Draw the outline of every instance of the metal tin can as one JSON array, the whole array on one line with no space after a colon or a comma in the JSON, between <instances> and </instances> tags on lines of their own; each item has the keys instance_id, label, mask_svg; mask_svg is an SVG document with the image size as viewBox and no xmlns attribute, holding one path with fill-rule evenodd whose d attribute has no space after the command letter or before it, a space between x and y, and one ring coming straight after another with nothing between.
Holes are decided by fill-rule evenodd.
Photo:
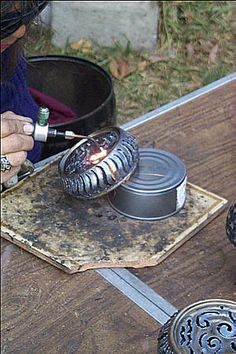
<instances>
[{"instance_id":1,"label":"metal tin can","mask_svg":"<svg viewBox=\"0 0 236 354\"><path fill-rule=\"evenodd\" d=\"M140 148L139 151L140 160L134 173L128 181L109 193L108 198L113 208L122 214L129 217L142 220L156 220L165 218L175 214L183 207L186 197L186 187L187 177L185 164L179 157L172 153L161 149L145 148Z\"/></svg>"}]
</instances>

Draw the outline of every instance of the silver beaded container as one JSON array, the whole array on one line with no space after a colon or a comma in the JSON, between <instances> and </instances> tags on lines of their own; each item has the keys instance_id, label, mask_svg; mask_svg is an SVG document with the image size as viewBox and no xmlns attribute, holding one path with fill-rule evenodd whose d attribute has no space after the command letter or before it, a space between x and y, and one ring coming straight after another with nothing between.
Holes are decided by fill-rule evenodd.
<instances>
[{"instance_id":1,"label":"silver beaded container","mask_svg":"<svg viewBox=\"0 0 236 354\"><path fill-rule=\"evenodd\" d=\"M136 168L139 159L138 146L135 137L128 132L118 127L113 127L104 129L90 135L97 142L96 146L93 141L84 139L79 142L65 154L59 163L59 171L63 185L64 190L73 197L81 199L93 199L109 192L117 187L129 178ZM106 150L106 155L95 163L91 163L91 157L97 150L99 145L100 149Z\"/></svg>"},{"instance_id":2,"label":"silver beaded container","mask_svg":"<svg viewBox=\"0 0 236 354\"><path fill-rule=\"evenodd\" d=\"M232 301L219 299L211 299L209 300L201 301L193 304L185 308L178 312L161 328L158 339L158 354L223 354L236 353L236 303Z\"/></svg>"}]
</instances>

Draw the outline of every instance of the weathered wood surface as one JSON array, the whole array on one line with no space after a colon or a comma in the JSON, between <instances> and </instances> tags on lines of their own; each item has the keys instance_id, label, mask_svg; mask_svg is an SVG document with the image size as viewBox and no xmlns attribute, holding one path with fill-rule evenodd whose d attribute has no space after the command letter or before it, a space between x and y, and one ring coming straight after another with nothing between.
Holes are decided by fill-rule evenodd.
<instances>
[{"instance_id":1,"label":"weathered wood surface","mask_svg":"<svg viewBox=\"0 0 236 354\"><path fill-rule=\"evenodd\" d=\"M67 354L77 353L81 354L130 353L148 354L156 352L157 345L156 340L159 327L157 323L107 282L93 270L78 274L70 275L45 262L7 241L3 240L2 245L2 321L1 325L2 337L1 354Z\"/></svg>"},{"instance_id":2,"label":"weathered wood surface","mask_svg":"<svg viewBox=\"0 0 236 354\"><path fill-rule=\"evenodd\" d=\"M227 201L194 185L187 184L187 196L185 204L181 211L172 217L156 221L141 221L125 217L114 211L106 197L88 201L78 200L64 194L58 171L58 160L10 190L5 192L2 201L2 236L30 252L65 271L72 273L94 268L111 267L138 267L153 266L158 264L215 217L225 205Z\"/></svg>"},{"instance_id":3,"label":"weathered wood surface","mask_svg":"<svg viewBox=\"0 0 236 354\"><path fill-rule=\"evenodd\" d=\"M120 353L156 354L156 339L159 326L152 319L105 281L93 270L73 275L69 275L39 259L7 241L2 240L2 353L45 354L59 354L70 353L89 354ZM132 131L139 136L141 146L150 146L150 138L157 147L171 150L185 159L190 180L206 189L222 196L231 202L235 200L235 165L235 84L231 83L210 93L204 98L197 99L142 126ZM163 296L179 308L200 299L219 297L235 300L236 296L235 281L236 251L226 238L224 227L226 215L225 211L158 266L133 271Z\"/></svg>"},{"instance_id":4,"label":"weathered wood surface","mask_svg":"<svg viewBox=\"0 0 236 354\"><path fill-rule=\"evenodd\" d=\"M212 192L220 195L229 201L229 205L236 200L236 83L235 81L185 105L133 129L132 133L138 137L139 145L145 147L152 145L158 148L169 150L179 155L187 165L189 180ZM168 258L154 268L135 270L134 273L177 307L183 307L193 302L207 298L223 298L236 301L236 248L228 241L225 231L225 221L227 213L227 209Z\"/></svg>"}]
</instances>

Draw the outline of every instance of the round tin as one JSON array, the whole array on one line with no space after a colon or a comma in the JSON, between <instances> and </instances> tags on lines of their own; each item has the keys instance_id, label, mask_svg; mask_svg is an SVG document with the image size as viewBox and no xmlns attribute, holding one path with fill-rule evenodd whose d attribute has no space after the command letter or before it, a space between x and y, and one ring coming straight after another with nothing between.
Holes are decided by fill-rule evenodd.
<instances>
[{"instance_id":1,"label":"round tin","mask_svg":"<svg viewBox=\"0 0 236 354\"><path fill-rule=\"evenodd\" d=\"M139 162L134 173L127 182L122 184L117 188L108 194L109 201L114 209L124 215L135 219L146 220L155 220L162 219L175 214L183 207L186 197L186 187L187 177L185 164L179 157L172 153L161 149L143 148L139 150Z\"/></svg>"}]
</instances>

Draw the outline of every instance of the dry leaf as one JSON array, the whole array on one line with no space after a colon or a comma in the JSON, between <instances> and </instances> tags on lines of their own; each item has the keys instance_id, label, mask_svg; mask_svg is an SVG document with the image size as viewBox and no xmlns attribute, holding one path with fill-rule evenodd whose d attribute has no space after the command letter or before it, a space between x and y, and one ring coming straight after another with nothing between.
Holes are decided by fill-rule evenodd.
<instances>
[{"instance_id":1,"label":"dry leaf","mask_svg":"<svg viewBox=\"0 0 236 354\"><path fill-rule=\"evenodd\" d=\"M138 69L139 71L143 71L147 68L148 64L149 63L145 60L143 61L138 63Z\"/></svg>"},{"instance_id":2,"label":"dry leaf","mask_svg":"<svg viewBox=\"0 0 236 354\"><path fill-rule=\"evenodd\" d=\"M119 66L116 60L114 59L110 62L109 67L110 71L112 75L116 78L119 78Z\"/></svg>"},{"instance_id":3,"label":"dry leaf","mask_svg":"<svg viewBox=\"0 0 236 354\"><path fill-rule=\"evenodd\" d=\"M188 43L186 47L187 57L190 61L193 57L194 55L194 48L192 44L190 43Z\"/></svg>"},{"instance_id":4,"label":"dry leaf","mask_svg":"<svg viewBox=\"0 0 236 354\"><path fill-rule=\"evenodd\" d=\"M219 48L218 44L216 44L210 51L208 59L208 64L215 63L216 61Z\"/></svg>"},{"instance_id":5,"label":"dry leaf","mask_svg":"<svg viewBox=\"0 0 236 354\"><path fill-rule=\"evenodd\" d=\"M71 43L70 46L71 48L76 50L80 50L85 53L91 52L92 48L92 44L91 42L84 39L80 39L79 41Z\"/></svg>"},{"instance_id":6,"label":"dry leaf","mask_svg":"<svg viewBox=\"0 0 236 354\"><path fill-rule=\"evenodd\" d=\"M118 56L110 62L109 67L111 74L116 78L120 80L127 76L133 72L136 71L136 68L132 66L128 63L127 59L125 58L120 54Z\"/></svg>"},{"instance_id":7,"label":"dry leaf","mask_svg":"<svg viewBox=\"0 0 236 354\"><path fill-rule=\"evenodd\" d=\"M166 56L162 56L155 54L151 55L150 54L149 58L148 58L151 63L154 63L162 61L169 61L170 59L170 57Z\"/></svg>"}]
</instances>

